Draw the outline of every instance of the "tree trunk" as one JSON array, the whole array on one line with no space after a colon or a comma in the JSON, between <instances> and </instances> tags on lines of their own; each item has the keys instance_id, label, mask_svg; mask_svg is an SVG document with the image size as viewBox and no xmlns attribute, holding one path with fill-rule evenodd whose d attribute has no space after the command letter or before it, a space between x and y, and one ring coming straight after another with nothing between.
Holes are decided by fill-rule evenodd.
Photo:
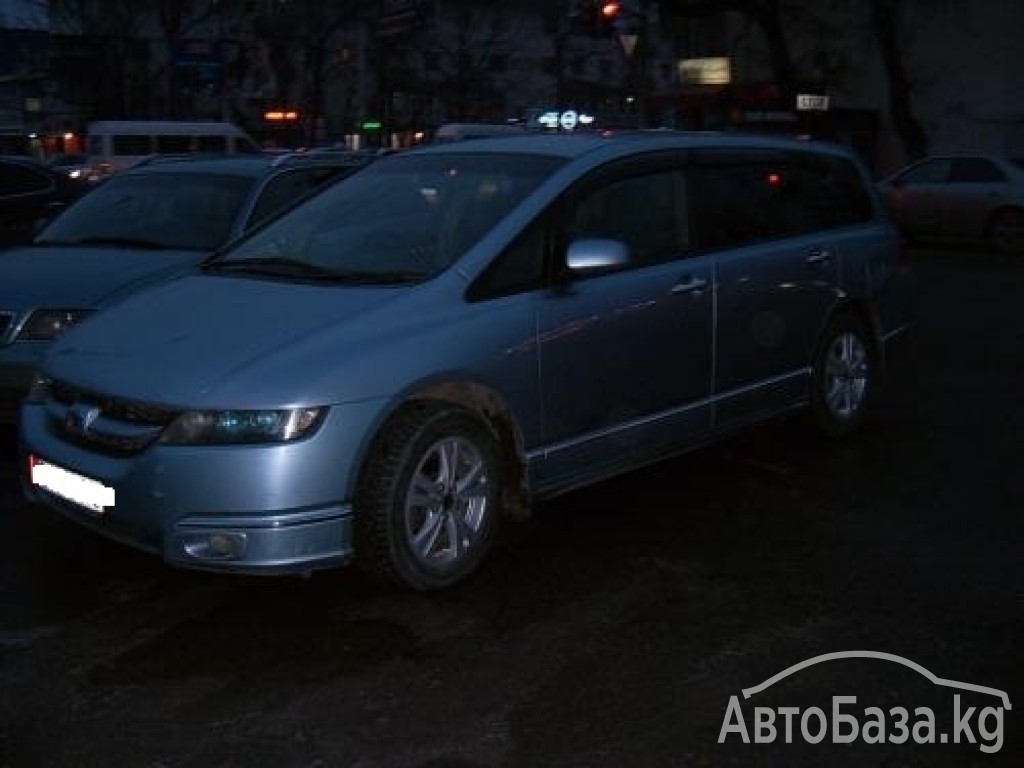
<instances>
[{"instance_id":1,"label":"tree trunk","mask_svg":"<svg viewBox=\"0 0 1024 768\"><path fill-rule=\"evenodd\" d=\"M872 23L879 43L888 81L888 101L891 118L909 161L917 160L926 155L928 148L927 134L913 112L911 101L911 91L898 38L898 3L891 0L871 0Z\"/></svg>"}]
</instances>

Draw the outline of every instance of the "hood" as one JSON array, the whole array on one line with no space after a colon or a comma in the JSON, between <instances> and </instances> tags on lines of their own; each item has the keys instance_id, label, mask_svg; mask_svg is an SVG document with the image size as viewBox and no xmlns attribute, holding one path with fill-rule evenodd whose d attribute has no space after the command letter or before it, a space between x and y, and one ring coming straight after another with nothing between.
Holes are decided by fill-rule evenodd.
<instances>
[{"instance_id":1,"label":"hood","mask_svg":"<svg viewBox=\"0 0 1024 768\"><path fill-rule=\"evenodd\" d=\"M199 262L207 254L193 251L138 250L121 248L43 247L24 247L0 253L0 310L12 310L19 312L41 307L56 308L95 308L152 281L168 278Z\"/></svg>"},{"instance_id":2,"label":"hood","mask_svg":"<svg viewBox=\"0 0 1024 768\"><path fill-rule=\"evenodd\" d=\"M42 366L47 374L91 390L144 401L184 407L273 407L293 404L302 393L293 386L281 386L281 381L303 381L344 355L345 339L367 340L367 328L376 329L404 314L376 312L414 289L405 287L359 287L300 283L198 273L138 292L71 329L51 347Z\"/></svg>"}]
</instances>

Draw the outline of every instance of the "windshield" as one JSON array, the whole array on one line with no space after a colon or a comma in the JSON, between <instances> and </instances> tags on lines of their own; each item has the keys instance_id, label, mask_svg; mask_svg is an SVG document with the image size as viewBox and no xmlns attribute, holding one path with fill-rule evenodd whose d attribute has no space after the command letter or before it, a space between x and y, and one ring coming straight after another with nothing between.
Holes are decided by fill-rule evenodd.
<instances>
[{"instance_id":1,"label":"windshield","mask_svg":"<svg viewBox=\"0 0 1024 768\"><path fill-rule=\"evenodd\" d=\"M529 155L471 154L409 154L385 158L292 210L206 266L214 269L296 275L304 273L319 279L362 280L369 282L406 282L424 279L450 266L560 165L562 159Z\"/></svg>"},{"instance_id":2,"label":"windshield","mask_svg":"<svg viewBox=\"0 0 1024 768\"><path fill-rule=\"evenodd\" d=\"M244 178L212 174L160 173L114 176L76 202L46 227L34 241L39 245L118 245L133 247L211 251L225 243L254 182Z\"/></svg>"}]
</instances>

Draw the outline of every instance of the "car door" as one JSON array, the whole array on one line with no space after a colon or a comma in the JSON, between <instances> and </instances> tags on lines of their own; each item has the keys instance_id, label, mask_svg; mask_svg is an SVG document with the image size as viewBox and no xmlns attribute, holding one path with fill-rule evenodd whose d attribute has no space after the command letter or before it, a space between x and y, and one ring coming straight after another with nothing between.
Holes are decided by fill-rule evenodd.
<instances>
[{"instance_id":1,"label":"car door","mask_svg":"<svg viewBox=\"0 0 1024 768\"><path fill-rule=\"evenodd\" d=\"M839 257L833 235L822 224L835 204L822 185L814 182L826 169L816 168L814 158L779 152L725 152L705 151L695 153L691 189L694 194L694 225L700 246L715 256L717 294L715 356L715 425L729 428L803 402L805 398L809 358L826 319L837 298Z\"/></svg>"},{"instance_id":2,"label":"car door","mask_svg":"<svg viewBox=\"0 0 1024 768\"><path fill-rule=\"evenodd\" d=\"M1008 176L990 159L983 157L958 157L952 159L947 183L940 194L940 218L943 228L943 235L955 238L979 239L984 237L991 214L1002 205L1012 201L1012 185Z\"/></svg>"},{"instance_id":3,"label":"car door","mask_svg":"<svg viewBox=\"0 0 1024 768\"><path fill-rule=\"evenodd\" d=\"M43 170L16 161L14 162L0 162L0 247L22 243L31 240L37 223L46 216L48 204L56 191L56 182Z\"/></svg>"},{"instance_id":4,"label":"car door","mask_svg":"<svg viewBox=\"0 0 1024 768\"><path fill-rule=\"evenodd\" d=\"M624 243L629 251L628 265L611 271L562 274L538 304L537 325L545 446L534 470L538 489L581 481L647 461L708 431L712 354L713 286L711 261L691 254L681 158L661 158L632 163L596 177L570 197L559 218L560 243L595 237ZM564 249L555 249L564 266Z\"/></svg>"},{"instance_id":5,"label":"car door","mask_svg":"<svg viewBox=\"0 0 1024 768\"><path fill-rule=\"evenodd\" d=\"M906 236L934 237L941 235L945 228L942 221L948 187L948 180L952 162L951 158L937 157L916 164L891 180L887 192L888 202L900 228Z\"/></svg>"}]
</instances>

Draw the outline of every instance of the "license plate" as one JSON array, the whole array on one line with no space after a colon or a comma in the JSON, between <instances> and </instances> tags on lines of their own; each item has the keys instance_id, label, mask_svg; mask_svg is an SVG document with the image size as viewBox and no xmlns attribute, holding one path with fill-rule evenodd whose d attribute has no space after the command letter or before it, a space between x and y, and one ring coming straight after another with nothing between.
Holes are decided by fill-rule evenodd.
<instances>
[{"instance_id":1,"label":"license plate","mask_svg":"<svg viewBox=\"0 0 1024 768\"><path fill-rule=\"evenodd\" d=\"M97 515L103 514L105 508L113 507L115 502L115 490L98 481L33 457L31 461L31 483L78 505Z\"/></svg>"}]
</instances>

